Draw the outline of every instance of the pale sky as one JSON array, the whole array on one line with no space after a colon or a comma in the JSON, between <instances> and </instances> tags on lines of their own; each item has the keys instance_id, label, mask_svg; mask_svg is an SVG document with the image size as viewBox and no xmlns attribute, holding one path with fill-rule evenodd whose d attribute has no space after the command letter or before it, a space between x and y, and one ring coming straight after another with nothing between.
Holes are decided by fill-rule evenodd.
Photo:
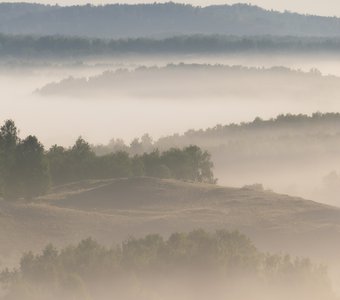
<instances>
[{"instance_id":1,"label":"pale sky","mask_svg":"<svg viewBox=\"0 0 340 300\"><path fill-rule=\"evenodd\" d=\"M237 1L233 0L215 0L211 1L205 0L184 0L180 1L176 0L173 2L183 2L203 6L213 4L229 4L241 2L254 4L269 9L273 9L282 11L286 9L287 10L303 13L315 14L322 15L333 16L335 15L340 16L340 0L246 0L248 1L241 0ZM33 1L27 0L21 1L29 2L33 2L48 3L53 4L57 3L61 5L82 4L91 3L96 4L117 3L115 2L124 3L152 3L156 0L120 0L116 1L112 0L37 0ZM6 0L2 2L20 2L18 1L10 0ZM169 2L160 0L159 2Z\"/></svg>"}]
</instances>

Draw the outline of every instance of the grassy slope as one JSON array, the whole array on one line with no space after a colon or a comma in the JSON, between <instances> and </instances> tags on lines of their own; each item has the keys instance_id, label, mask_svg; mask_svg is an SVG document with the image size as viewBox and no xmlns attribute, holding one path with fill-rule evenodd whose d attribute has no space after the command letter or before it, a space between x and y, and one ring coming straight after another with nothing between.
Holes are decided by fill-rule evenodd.
<instances>
[{"instance_id":1,"label":"grassy slope","mask_svg":"<svg viewBox=\"0 0 340 300\"><path fill-rule=\"evenodd\" d=\"M167 234L174 231L181 231L199 227L207 229L238 229L250 235L257 245L267 250L284 251L316 257L336 257L340 244L340 209L301 199L269 192L185 183L172 180L163 180L142 178L99 181L87 181L56 188L52 193L34 204L17 203L13 204L0 201L0 255L19 255L21 251L31 249L36 250L50 242L60 245L71 243L90 236L109 244L120 241L132 235L137 236L149 233L160 233Z\"/></svg>"}]
</instances>

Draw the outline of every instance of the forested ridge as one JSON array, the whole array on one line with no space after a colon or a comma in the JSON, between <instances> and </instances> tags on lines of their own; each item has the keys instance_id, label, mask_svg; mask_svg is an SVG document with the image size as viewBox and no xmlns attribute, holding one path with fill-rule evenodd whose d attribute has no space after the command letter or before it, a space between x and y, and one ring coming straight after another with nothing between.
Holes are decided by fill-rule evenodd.
<instances>
[{"instance_id":1,"label":"forested ridge","mask_svg":"<svg viewBox=\"0 0 340 300\"><path fill-rule=\"evenodd\" d=\"M259 117L250 122L233 123L224 125L220 124L212 128L197 130L189 130L183 135L188 137L193 136L204 136L209 137L220 136L236 133L241 133L247 130L267 129L270 130L280 129L293 130L301 129L317 133L322 134L322 128L325 129L324 135L331 132L337 133L337 131L334 132L340 124L340 113L335 112L333 113L326 113L316 112L311 115L303 114L281 114L274 118L267 119L263 119ZM292 131L292 135L295 135L294 131Z\"/></svg>"},{"instance_id":2,"label":"forested ridge","mask_svg":"<svg viewBox=\"0 0 340 300\"><path fill-rule=\"evenodd\" d=\"M113 38L140 37L161 37L172 36L178 34L215 34L244 36L245 35L268 35L325 36L329 37L340 36L340 22L338 18L332 17L323 17L293 13L288 11L282 12L265 10L259 7L245 4L223 5L214 5L203 7L167 2L169 3L138 4L134 5L114 4L99 6L88 5L68 6L10 3L4 3L0 5L0 32L10 34L57 35L79 36Z\"/></svg>"},{"instance_id":3,"label":"forested ridge","mask_svg":"<svg viewBox=\"0 0 340 300\"><path fill-rule=\"evenodd\" d=\"M92 145L93 148L96 153L101 154L123 150L127 152L136 154L138 153L149 152L156 148L161 149L166 149L172 145L181 146L194 142L198 143L201 147L206 148L217 147L220 145L226 145L218 151L226 150L227 145L233 150L235 154L241 150L242 141L247 144L247 149L252 145L262 145L262 147L266 147L265 141L279 142L286 143L293 140L296 144L292 150L302 143L306 145L310 143L315 144L325 143L326 144L333 140L339 140L340 132L340 113L322 113L318 112L311 115L303 114L283 114L271 119L263 119L259 117L250 122L246 122L226 124L219 124L213 127L205 129L191 129L182 134L177 133L169 136L162 137L157 140L152 140L148 134L141 137L136 137L130 144L126 143L121 139L113 138L109 144L105 145ZM210 144L210 140L215 142ZM232 160L232 157L227 158Z\"/></svg>"},{"instance_id":4,"label":"forested ridge","mask_svg":"<svg viewBox=\"0 0 340 300\"><path fill-rule=\"evenodd\" d=\"M323 75L318 69L312 69L308 72L282 67L259 68L236 65L184 63L178 64L168 64L164 66L142 66L135 69L122 68L114 70L108 70L94 76L84 77L75 77L71 76L60 81L49 83L34 91L43 96L66 96L77 97L81 99L95 99L99 96L109 100L119 99L123 96L133 96L142 99L161 98L166 95L182 101L188 100L207 99L216 96L226 100L234 98L254 98L261 88L263 97L271 98L279 92L288 99L296 89L304 90L311 97L315 97L311 87L315 85L324 86L329 93L325 93L325 98L334 95L340 82L340 77L329 75ZM242 88L247 85L247 89Z\"/></svg>"}]
</instances>

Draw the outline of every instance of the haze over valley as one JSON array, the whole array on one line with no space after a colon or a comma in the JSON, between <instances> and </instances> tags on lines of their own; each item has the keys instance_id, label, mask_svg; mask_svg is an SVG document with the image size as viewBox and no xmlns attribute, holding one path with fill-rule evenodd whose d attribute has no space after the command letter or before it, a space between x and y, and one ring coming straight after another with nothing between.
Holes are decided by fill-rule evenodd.
<instances>
[{"instance_id":1,"label":"haze over valley","mask_svg":"<svg viewBox=\"0 0 340 300\"><path fill-rule=\"evenodd\" d=\"M272 6L264 1L264 7L241 3L174 3L77 5L0 2L0 300L77 299L106 300L163 299L168 300L219 299L338 300L340 295L340 201L338 196L340 191L340 19L312 4L287 4L287 10L296 7L299 13L283 10L281 1ZM320 15L307 15L316 10Z\"/></svg>"}]
</instances>

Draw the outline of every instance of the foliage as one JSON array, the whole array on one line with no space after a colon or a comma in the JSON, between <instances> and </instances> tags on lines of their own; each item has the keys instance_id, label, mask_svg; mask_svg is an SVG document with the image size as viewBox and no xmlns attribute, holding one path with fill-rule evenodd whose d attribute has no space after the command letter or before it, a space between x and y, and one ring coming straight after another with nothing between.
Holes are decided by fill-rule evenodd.
<instances>
[{"instance_id":1,"label":"foliage","mask_svg":"<svg viewBox=\"0 0 340 300\"><path fill-rule=\"evenodd\" d=\"M323 296L331 296L328 279L324 268L315 266L308 259L293 259L288 256L272 255L259 252L247 237L239 233L222 230L211 233L200 230L196 230L189 233L174 233L166 240L158 235L149 235L141 239L130 238L117 247L107 248L90 239L84 240L75 246L69 246L59 251L52 245L47 246L41 254L26 253L21 259L20 268L11 272L6 270L2 273L1 280L8 287L9 295L7 299L13 299L13 295L23 293L30 294L26 291L37 291L46 297L51 296L58 297L63 293L70 294L77 298L92 296L97 298L98 286L114 285L117 293L121 282L130 282L131 278L140 283L145 283L146 278L153 278L152 290L157 291L157 280L162 277L171 285L170 279L180 275L181 281L189 279L195 280L201 277L208 281L210 276L218 283L220 279L226 288L231 287L231 282L245 278L251 278L260 286L267 285L271 287L283 284L289 291L304 292L311 288L310 295L317 290L319 294L322 289ZM123 287L128 291L133 285Z\"/></svg>"},{"instance_id":2,"label":"foliage","mask_svg":"<svg viewBox=\"0 0 340 300\"><path fill-rule=\"evenodd\" d=\"M15 188L19 191L21 195L28 199L38 196L46 192L49 186L49 180L50 180L48 167L47 162L44 155L44 147L38 140L35 136L29 136L18 143L16 151L16 165L15 167L17 176L16 179L16 184Z\"/></svg>"},{"instance_id":3,"label":"foliage","mask_svg":"<svg viewBox=\"0 0 340 300\"><path fill-rule=\"evenodd\" d=\"M22 198L31 199L45 193L48 189L50 182L54 185L87 179L125 178L137 176L145 176L163 178L172 178L197 182L216 183L212 170L213 166L210 155L196 146L189 146L182 149L174 148L162 153L155 149L150 153L132 155L124 151L119 151L102 155L96 155L90 144L80 136L72 147L66 148L56 145L45 151L43 146L34 135L23 139L18 138L18 131L13 121L8 119L0 129L0 175L1 191L5 199L15 199ZM144 136L142 140L148 149L152 148L150 137Z\"/></svg>"},{"instance_id":4,"label":"foliage","mask_svg":"<svg viewBox=\"0 0 340 300\"><path fill-rule=\"evenodd\" d=\"M0 165L1 171L0 176L2 185L0 186L4 197L8 199L23 197L30 199L33 197L38 196L46 191L49 185L49 176L47 163L45 159L44 150L42 145L35 136L29 136L23 140L19 139L17 128L12 120L7 120L1 128L0 131Z\"/></svg>"},{"instance_id":5,"label":"foliage","mask_svg":"<svg viewBox=\"0 0 340 300\"><path fill-rule=\"evenodd\" d=\"M147 153L132 156L128 153L123 151L97 156L87 143L83 139L78 139L75 146L69 149L65 149L57 146L53 146L46 155L50 164L50 170L53 184L58 184L86 179L125 178L129 177L142 176L161 178L171 178L196 182L216 183L212 170L213 166L210 155L206 152L195 146L189 146L182 149L173 148L168 151L161 153L157 150Z\"/></svg>"},{"instance_id":6,"label":"foliage","mask_svg":"<svg viewBox=\"0 0 340 300\"><path fill-rule=\"evenodd\" d=\"M1 185L2 191L6 196L10 196L10 195L15 189L15 162L16 164L15 158L15 154L17 145L19 140L18 135L18 131L15 124L12 120L7 120L4 124L0 129L0 157Z\"/></svg>"}]
</instances>

